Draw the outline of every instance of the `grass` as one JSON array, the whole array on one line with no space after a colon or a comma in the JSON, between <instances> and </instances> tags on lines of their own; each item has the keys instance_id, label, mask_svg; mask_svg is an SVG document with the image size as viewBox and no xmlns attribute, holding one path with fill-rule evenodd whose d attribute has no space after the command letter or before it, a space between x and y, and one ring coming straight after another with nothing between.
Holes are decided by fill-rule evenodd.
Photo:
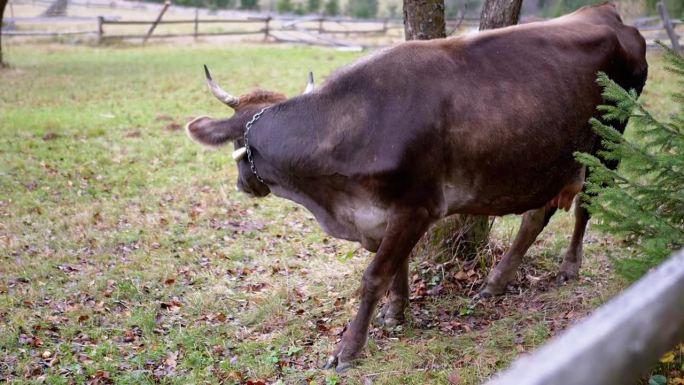
<instances>
[{"instance_id":1,"label":"grass","mask_svg":"<svg viewBox=\"0 0 684 385\"><path fill-rule=\"evenodd\" d=\"M447 383L449 376L459 375L461 384L477 384L509 364L520 352L527 352L617 293L624 284L613 274L607 255L619 253L621 243L591 231L587 237L582 280L563 287L531 285L524 275L544 276L554 272L572 229L572 216L558 214L531 250L516 292L487 303L471 303L469 290L456 284L451 271L442 276L429 261L412 261L413 287L444 285L440 294L419 297L412 305L408 324L394 330L373 329L366 361L343 376L319 369L358 305L357 290L362 271L372 255L358 250L357 245L325 236L307 210L274 197L254 201L234 191L236 172L226 150L208 151L191 142L178 128L195 115L227 116L230 112L208 94L200 66L206 62L222 85L236 94L257 86L294 95L304 89L306 72L311 69L320 78L360 55L323 49L274 46L176 47L161 45L98 48L54 45L11 45L6 54L13 68L0 72L0 378L10 383L225 384L248 382L338 384ZM651 77L645 96L657 112L667 113L675 107L659 97L668 77L658 66L659 58L653 55ZM519 219L510 217L497 221L492 241L498 256L513 235Z\"/></svg>"}]
</instances>

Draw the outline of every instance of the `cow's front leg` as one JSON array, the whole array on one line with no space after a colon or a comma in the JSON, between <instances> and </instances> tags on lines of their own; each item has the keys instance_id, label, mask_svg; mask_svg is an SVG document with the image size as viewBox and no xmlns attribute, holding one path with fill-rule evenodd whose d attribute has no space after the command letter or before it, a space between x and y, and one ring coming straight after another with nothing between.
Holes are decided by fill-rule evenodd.
<instances>
[{"instance_id":1,"label":"cow's front leg","mask_svg":"<svg viewBox=\"0 0 684 385\"><path fill-rule=\"evenodd\" d=\"M529 211L524 214L520 228L511 246L504 256L501 261L490 273L487 279L485 288L479 293L483 297L490 297L496 295L503 294L507 285L515 279L516 272L525 254L536 238L546 225L557 208L548 206Z\"/></svg>"},{"instance_id":2,"label":"cow's front leg","mask_svg":"<svg viewBox=\"0 0 684 385\"><path fill-rule=\"evenodd\" d=\"M407 257L400 268L395 275L390 286L388 296L388 301L381 310L377 320L386 327L393 327L402 324L405 320L405 311L409 303L409 284L408 280L409 264L409 258Z\"/></svg>"},{"instance_id":3,"label":"cow's front leg","mask_svg":"<svg viewBox=\"0 0 684 385\"><path fill-rule=\"evenodd\" d=\"M338 372L342 372L350 367L353 360L359 356L366 342L370 322L379 300L386 292L393 278L405 265L411 251L414 246L426 230L430 222L430 217L428 209L412 209L394 210L391 216L379 250L364 273L362 281L362 297L358 312L354 320L350 323L341 340L326 364L326 368L335 367Z\"/></svg>"}]
</instances>

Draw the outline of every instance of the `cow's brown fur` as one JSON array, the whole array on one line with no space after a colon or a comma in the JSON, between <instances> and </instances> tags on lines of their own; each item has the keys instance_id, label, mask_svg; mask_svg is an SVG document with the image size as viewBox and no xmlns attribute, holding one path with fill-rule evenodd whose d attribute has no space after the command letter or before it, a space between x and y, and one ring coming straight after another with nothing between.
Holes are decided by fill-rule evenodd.
<instances>
[{"instance_id":1,"label":"cow's brown fur","mask_svg":"<svg viewBox=\"0 0 684 385\"><path fill-rule=\"evenodd\" d=\"M364 347L369 320L380 297L390 290L389 319L399 318L407 302L408 254L431 223L454 213L490 215L525 213L519 233L501 263L492 271L483 294L500 294L514 277L519 261L558 206L566 207L581 184L584 172L573 156L574 151L596 152L598 142L587 121L598 115L595 107L603 101L595 80L598 71L603 71L622 86L642 91L647 71L644 41L636 29L624 25L612 4L588 7L557 19L511 27L459 38L408 42L380 52L336 72L317 92L283 101L277 98L250 131L249 137L255 165L264 184L255 177L246 160L239 161L239 189L259 197L271 192L304 205L312 212L325 230L334 236L361 242L364 247L377 253L364 274L362 300L358 313L331 358L339 370L346 368ZM233 140L241 147L245 124L268 100L256 94L240 98L263 101L238 106L235 116L225 120L199 119L188 126L191 137L212 144ZM582 239L588 218L586 210L576 204L576 224L571 245L564 258L560 277L576 277L580 264Z\"/></svg>"}]
</instances>

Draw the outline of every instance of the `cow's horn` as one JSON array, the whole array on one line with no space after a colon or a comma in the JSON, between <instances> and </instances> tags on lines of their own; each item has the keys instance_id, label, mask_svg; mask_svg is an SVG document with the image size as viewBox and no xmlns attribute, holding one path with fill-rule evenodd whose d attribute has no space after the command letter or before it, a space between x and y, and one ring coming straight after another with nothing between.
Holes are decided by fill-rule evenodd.
<instances>
[{"instance_id":1,"label":"cow's horn","mask_svg":"<svg viewBox=\"0 0 684 385\"><path fill-rule=\"evenodd\" d=\"M314 84L314 80L313 73L309 71L307 85L305 90L304 90L303 94L307 94L313 91L315 86Z\"/></svg>"},{"instance_id":2,"label":"cow's horn","mask_svg":"<svg viewBox=\"0 0 684 385\"><path fill-rule=\"evenodd\" d=\"M209 86L214 96L216 96L219 100L232 108L236 108L240 101L238 97L233 96L224 91L212 78L208 69L206 65L204 65L204 68L208 86Z\"/></svg>"},{"instance_id":3,"label":"cow's horn","mask_svg":"<svg viewBox=\"0 0 684 385\"><path fill-rule=\"evenodd\" d=\"M247 151L246 147L240 147L232 152L232 157L235 161L239 161L243 159L245 156Z\"/></svg>"}]
</instances>

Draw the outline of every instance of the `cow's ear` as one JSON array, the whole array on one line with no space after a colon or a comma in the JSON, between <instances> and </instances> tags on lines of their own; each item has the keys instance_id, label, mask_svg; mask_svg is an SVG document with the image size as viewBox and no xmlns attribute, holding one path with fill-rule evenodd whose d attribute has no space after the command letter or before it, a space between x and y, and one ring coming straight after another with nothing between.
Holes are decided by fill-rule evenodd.
<instances>
[{"instance_id":1,"label":"cow's ear","mask_svg":"<svg viewBox=\"0 0 684 385\"><path fill-rule=\"evenodd\" d=\"M242 135L242 126L232 121L232 119L216 120L205 116L201 116L194 119L186 125L186 131L192 139L202 144L209 146L220 146L230 141L237 139Z\"/></svg>"}]
</instances>

